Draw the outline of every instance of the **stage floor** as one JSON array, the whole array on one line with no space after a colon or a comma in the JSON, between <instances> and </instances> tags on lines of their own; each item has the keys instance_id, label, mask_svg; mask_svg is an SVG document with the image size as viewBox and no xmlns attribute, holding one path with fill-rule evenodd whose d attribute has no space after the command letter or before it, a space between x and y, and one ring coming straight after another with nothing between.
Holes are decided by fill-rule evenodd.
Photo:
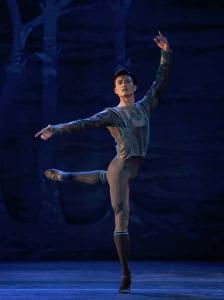
<instances>
[{"instance_id":1,"label":"stage floor","mask_svg":"<svg viewBox=\"0 0 224 300\"><path fill-rule=\"evenodd\" d=\"M145 261L131 261L130 264L132 271L133 282L131 294L118 294L117 289L119 285L120 277L118 261L83 261L79 262L69 261L63 262L0 262L0 300L44 300L48 299L53 300L86 300L90 299L105 300L125 299L140 300L148 299L153 300L209 300L224 299L224 263L187 262Z\"/></svg>"}]
</instances>

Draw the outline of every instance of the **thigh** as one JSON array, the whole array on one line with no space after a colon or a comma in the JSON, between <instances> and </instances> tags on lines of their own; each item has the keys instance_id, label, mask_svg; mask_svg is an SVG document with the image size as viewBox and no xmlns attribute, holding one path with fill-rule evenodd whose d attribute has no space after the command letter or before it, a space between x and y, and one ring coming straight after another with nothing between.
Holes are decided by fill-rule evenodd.
<instances>
[{"instance_id":1,"label":"thigh","mask_svg":"<svg viewBox=\"0 0 224 300\"><path fill-rule=\"evenodd\" d=\"M126 160L115 157L111 162L107 170L107 178L110 188L110 192L111 202L113 207L116 211L120 211L122 209L128 209L129 191L129 180L137 176L138 172L139 166L143 158L137 157L131 157Z\"/></svg>"},{"instance_id":2,"label":"thigh","mask_svg":"<svg viewBox=\"0 0 224 300\"><path fill-rule=\"evenodd\" d=\"M113 209L117 212L128 207L129 187L128 181L128 177L124 169L125 161L115 157L111 162L108 168L107 173L107 179L109 184L110 190L110 194L111 202Z\"/></svg>"},{"instance_id":3,"label":"thigh","mask_svg":"<svg viewBox=\"0 0 224 300\"><path fill-rule=\"evenodd\" d=\"M106 173L108 181L109 184L114 182L118 182L122 181L126 182L133 178L137 176L142 159L141 157L131 157L127 159L121 159L117 157L115 157L111 162L109 165Z\"/></svg>"},{"instance_id":4,"label":"thigh","mask_svg":"<svg viewBox=\"0 0 224 300\"><path fill-rule=\"evenodd\" d=\"M129 185L128 181L120 180L122 181L112 182L110 185L110 193L111 203L114 210L117 213L124 210L128 210L129 206Z\"/></svg>"}]
</instances>

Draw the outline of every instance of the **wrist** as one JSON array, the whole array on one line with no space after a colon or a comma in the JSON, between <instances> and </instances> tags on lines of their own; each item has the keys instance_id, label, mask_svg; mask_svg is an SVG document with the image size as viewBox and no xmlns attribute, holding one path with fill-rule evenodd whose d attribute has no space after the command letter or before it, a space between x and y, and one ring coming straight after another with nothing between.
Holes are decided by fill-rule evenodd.
<instances>
[{"instance_id":1,"label":"wrist","mask_svg":"<svg viewBox=\"0 0 224 300\"><path fill-rule=\"evenodd\" d=\"M163 63L168 64L166 63L170 64L171 63L172 55L173 50L171 49L170 49L166 51L161 49L161 55L160 64L165 64Z\"/></svg>"},{"instance_id":2,"label":"wrist","mask_svg":"<svg viewBox=\"0 0 224 300\"><path fill-rule=\"evenodd\" d=\"M52 134L54 134L58 132L59 132L59 128L60 130L59 125L53 125L51 126L52 130Z\"/></svg>"},{"instance_id":3,"label":"wrist","mask_svg":"<svg viewBox=\"0 0 224 300\"><path fill-rule=\"evenodd\" d=\"M167 45L163 48L161 49L164 51L170 51L170 49L169 45Z\"/></svg>"},{"instance_id":4,"label":"wrist","mask_svg":"<svg viewBox=\"0 0 224 300\"><path fill-rule=\"evenodd\" d=\"M161 52L166 53L166 52L169 53L169 52L173 52L174 51L170 48L167 50L161 49Z\"/></svg>"}]
</instances>

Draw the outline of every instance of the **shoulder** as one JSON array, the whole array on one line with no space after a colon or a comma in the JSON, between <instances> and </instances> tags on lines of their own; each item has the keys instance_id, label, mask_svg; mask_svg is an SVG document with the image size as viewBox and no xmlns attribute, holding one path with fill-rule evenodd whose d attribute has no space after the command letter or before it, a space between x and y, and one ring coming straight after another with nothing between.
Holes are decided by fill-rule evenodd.
<instances>
[{"instance_id":1,"label":"shoulder","mask_svg":"<svg viewBox=\"0 0 224 300\"><path fill-rule=\"evenodd\" d=\"M116 126L120 126L122 121L122 118L120 112L119 114L119 109L116 108L118 107L107 107L103 109L101 113L105 116L105 118L111 121L111 123L112 123Z\"/></svg>"},{"instance_id":2,"label":"shoulder","mask_svg":"<svg viewBox=\"0 0 224 300\"><path fill-rule=\"evenodd\" d=\"M118 107L106 107L104 110L108 112L110 112L114 114L119 117L120 117L120 108Z\"/></svg>"}]
</instances>

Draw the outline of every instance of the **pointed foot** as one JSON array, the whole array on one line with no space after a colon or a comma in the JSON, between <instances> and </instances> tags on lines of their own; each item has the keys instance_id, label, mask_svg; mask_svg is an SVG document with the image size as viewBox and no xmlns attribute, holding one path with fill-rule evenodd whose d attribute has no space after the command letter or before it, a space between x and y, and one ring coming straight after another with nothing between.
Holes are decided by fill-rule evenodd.
<instances>
[{"instance_id":1,"label":"pointed foot","mask_svg":"<svg viewBox=\"0 0 224 300\"><path fill-rule=\"evenodd\" d=\"M47 178L54 181L63 181L65 178L66 177L65 172L55 169L46 169L44 173L46 177Z\"/></svg>"},{"instance_id":2,"label":"pointed foot","mask_svg":"<svg viewBox=\"0 0 224 300\"><path fill-rule=\"evenodd\" d=\"M130 274L128 275L124 275L122 278L121 284L118 291L120 293L130 293L131 291L131 276Z\"/></svg>"}]
</instances>

